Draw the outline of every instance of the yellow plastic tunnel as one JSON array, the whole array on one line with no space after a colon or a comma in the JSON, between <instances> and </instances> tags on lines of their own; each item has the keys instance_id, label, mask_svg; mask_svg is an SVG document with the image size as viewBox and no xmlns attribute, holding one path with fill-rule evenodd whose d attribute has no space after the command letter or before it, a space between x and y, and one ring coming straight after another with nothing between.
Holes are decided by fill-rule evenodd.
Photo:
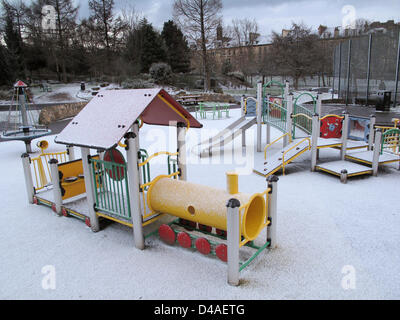
<instances>
[{"instance_id":1,"label":"yellow plastic tunnel","mask_svg":"<svg viewBox=\"0 0 400 320\"><path fill-rule=\"evenodd\" d=\"M264 196L260 194L250 195L242 193L237 193L233 194L223 190L184 181L173 180L165 176L160 176L154 180L147 193L148 207L155 212L169 214L184 219L227 231L227 210L226 205L228 200L235 198L239 200L242 206L246 205L240 213L242 235L250 241L256 239L266 224L266 205ZM237 187L232 187L231 183L235 184L234 179L228 174L228 188L232 193L232 190L237 191Z\"/></svg>"}]
</instances>

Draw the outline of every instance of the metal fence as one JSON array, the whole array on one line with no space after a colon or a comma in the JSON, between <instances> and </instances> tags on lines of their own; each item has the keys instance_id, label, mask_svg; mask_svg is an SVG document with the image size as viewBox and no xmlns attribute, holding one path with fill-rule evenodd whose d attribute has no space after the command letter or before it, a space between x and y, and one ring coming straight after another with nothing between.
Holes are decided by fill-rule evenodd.
<instances>
[{"instance_id":1,"label":"metal fence","mask_svg":"<svg viewBox=\"0 0 400 320\"><path fill-rule=\"evenodd\" d=\"M400 101L399 71L400 55L400 30L389 30L385 33L379 34L371 34L357 38L353 38L340 43L334 50L334 79L333 83L334 89L338 93L339 97L345 100L346 104L358 102L365 105L371 104L378 90L391 91L391 106L395 107Z\"/></svg>"}]
</instances>

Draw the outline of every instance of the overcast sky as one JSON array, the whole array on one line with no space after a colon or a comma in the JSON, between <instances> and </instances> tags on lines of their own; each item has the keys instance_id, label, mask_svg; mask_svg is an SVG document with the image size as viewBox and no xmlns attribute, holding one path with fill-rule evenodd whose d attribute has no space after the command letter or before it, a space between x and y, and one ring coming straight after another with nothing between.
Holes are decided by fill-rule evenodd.
<instances>
[{"instance_id":1,"label":"overcast sky","mask_svg":"<svg viewBox=\"0 0 400 320\"><path fill-rule=\"evenodd\" d=\"M342 9L347 5L353 6L356 18L364 18L373 21L386 21L392 19L399 23L400 19L400 0L286 0L222 0L223 4L223 8L222 13L225 24L230 24L233 18L254 18L259 23L260 29L260 33L265 36L270 35L272 30L280 32L282 29L290 27L292 21L297 22L303 22L316 30L320 24L326 25L329 27L341 26L343 19L352 14L352 10L342 14ZM163 23L172 18L172 8L173 0L115 0L116 11L127 3L132 3L135 7L136 11L142 13L156 28L162 28ZM86 16L89 14L87 0L75 0L81 5L80 16Z\"/></svg>"}]
</instances>

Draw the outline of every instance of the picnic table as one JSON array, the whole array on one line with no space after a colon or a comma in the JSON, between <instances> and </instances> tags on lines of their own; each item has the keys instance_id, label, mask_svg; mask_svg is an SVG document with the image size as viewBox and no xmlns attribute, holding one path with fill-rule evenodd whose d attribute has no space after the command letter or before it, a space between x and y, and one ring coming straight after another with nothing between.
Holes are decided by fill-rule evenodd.
<instances>
[{"instance_id":1,"label":"picnic table","mask_svg":"<svg viewBox=\"0 0 400 320\"><path fill-rule=\"evenodd\" d=\"M40 87L43 92L52 92L52 90L51 86L47 83L42 83L41 82Z\"/></svg>"},{"instance_id":2,"label":"picnic table","mask_svg":"<svg viewBox=\"0 0 400 320\"><path fill-rule=\"evenodd\" d=\"M194 105L198 104L198 103L203 101L202 97L198 95L189 95L185 96L182 96L177 99L177 103L178 102L184 105Z\"/></svg>"},{"instance_id":3,"label":"picnic table","mask_svg":"<svg viewBox=\"0 0 400 320\"><path fill-rule=\"evenodd\" d=\"M207 118L207 114L209 113L213 115L213 120L217 115L218 119L222 118L222 114L225 113L226 117L229 117L229 109L231 105L232 104L226 103L225 103L203 102L199 104L195 111L195 115L197 119L199 113L200 117L200 118L205 119Z\"/></svg>"}]
</instances>

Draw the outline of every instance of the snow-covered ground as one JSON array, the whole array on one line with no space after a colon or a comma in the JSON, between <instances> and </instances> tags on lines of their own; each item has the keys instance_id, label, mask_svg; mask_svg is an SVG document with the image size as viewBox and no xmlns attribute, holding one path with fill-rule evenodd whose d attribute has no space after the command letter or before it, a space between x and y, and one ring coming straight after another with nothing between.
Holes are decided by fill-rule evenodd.
<instances>
[{"instance_id":1,"label":"snow-covered ground","mask_svg":"<svg viewBox=\"0 0 400 320\"><path fill-rule=\"evenodd\" d=\"M0 215L0 299L250 299L400 299L400 233L399 182L400 172L394 164L380 169L378 178L369 176L351 179L344 185L335 177L326 174L310 172L310 155L306 153L287 167L287 175L281 176L278 185L278 248L263 252L241 274L241 284L238 288L227 285L227 266L220 261L176 246L168 246L155 237L146 240L146 249L141 251L134 249L132 231L123 225L112 224L95 234L78 219L56 217L49 208L27 204L20 156L25 148L22 142L0 142L0 165L3 169L0 186L2 209ZM255 126L248 135L248 153L245 164L236 164L229 161L231 146L225 148L226 164L206 158L202 164L194 154L190 153L187 178L193 182L225 189L226 171L263 161L263 153L250 156L255 144ZM167 128L144 126L141 132L141 144L151 152L167 148L173 152L175 139L174 131ZM205 127L201 130L191 129L188 138L189 150L203 137L225 127L239 116L240 110L231 110L231 118L222 120L201 120ZM262 192L266 186L265 179L254 174L243 174L240 178L240 191L248 193ZM50 265L56 273L56 286L54 290L46 290L41 286ZM338 159L339 150L321 150L321 160ZM49 151L63 150L49 138L51 144ZM233 148L240 153L240 137ZM273 136L281 136L278 131L272 130Z\"/></svg>"}]
</instances>

